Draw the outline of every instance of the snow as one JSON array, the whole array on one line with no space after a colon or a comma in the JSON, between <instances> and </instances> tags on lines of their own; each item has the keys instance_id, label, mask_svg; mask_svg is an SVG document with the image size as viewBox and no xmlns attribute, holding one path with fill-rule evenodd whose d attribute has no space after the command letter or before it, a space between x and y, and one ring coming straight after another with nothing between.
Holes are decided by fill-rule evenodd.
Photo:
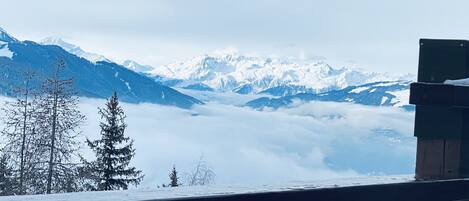
<instances>
[{"instance_id":1,"label":"snow","mask_svg":"<svg viewBox=\"0 0 469 201\"><path fill-rule=\"evenodd\" d=\"M391 104L393 104L393 106L398 107L406 105L410 104L409 103L410 90L402 90L398 91L393 91L387 92L395 96L396 97L391 100Z\"/></svg>"},{"instance_id":2,"label":"snow","mask_svg":"<svg viewBox=\"0 0 469 201\"><path fill-rule=\"evenodd\" d=\"M388 97L384 96L383 98L382 96L381 105L383 105L388 99Z\"/></svg>"},{"instance_id":3,"label":"snow","mask_svg":"<svg viewBox=\"0 0 469 201\"><path fill-rule=\"evenodd\" d=\"M189 197L227 195L251 193L278 192L302 190L354 186L381 184L389 184L407 182L413 182L413 175L399 175L395 176L376 176L364 177L348 178L337 180L301 181L263 185L214 185L204 186L184 187L149 189L140 189L121 191L93 192L66 193L62 194L40 195L14 196L0 197L0 201L40 201L44 200L53 201L107 201L111 200L116 201L139 201L153 199L169 199Z\"/></svg>"},{"instance_id":4,"label":"snow","mask_svg":"<svg viewBox=\"0 0 469 201\"><path fill-rule=\"evenodd\" d=\"M469 78L463 78L465 79L452 80L448 80L444 81L444 84L459 86L469 86Z\"/></svg>"},{"instance_id":5,"label":"snow","mask_svg":"<svg viewBox=\"0 0 469 201\"><path fill-rule=\"evenodd\" d=\"M122 64L123 66L128 68L129 69L134 71L137 72L141 73L149 71L153 69L153 67L148 65L142 65L136 62L137 61L129 60L125 60Z\"/></svg>"},{"instance_id":6,"label":"snow","mask_svg":"<svg viewBox=\"0 0 469 201\"><path fill-rule=\"evenodd\" d=\"M399 84L399 81L394 81L396 82L385 82L373 85L376 87L382 87L391 86L397 84Z\"/></svg>"},{"instance_id":7,"label":"snow","mask_svg":"<svg viewBox=\"0 0 469 201\"><path fill-rule=\"evenodd\" d=\"M154 68L154 69L144 73L154 76L159 76L172 79L179 79L192 82L200 82L218 91L231 91L244 85L252 85L255 93L272 87L281 86L304 86L322 92L331 88L340 89L350 86L355 86L367 83L382 81L392 81L413 79L414 75L400 75L385 73L368 72L364 70L352 68L334 68L323 60L312 60L304 61L255 56L249 56L236 52L230 52L226 53L216 53L195 57L191 59L172 63Z\"/></svg>"},{"instance_id":8,"label":"snow","mask_svg":"<svg viewBox=\"0 0 469 201\"><path fill-rule=\"evenodd\" d=\"M227 51L220 51L156 67L140 64L132 60L126 60L121 64L125 67L136 72L145 74L150 76L184 80L178 87L182 87L188 83L200 83L204 84L218 92L228 92L247 85L253 89L249 93L256 93L273 87L282 86L303 86L313 90L318 93L327 91L333 89L342 89L349 86L357 86L367 83L383 81L413 80L415 76L408 74L397 74L370 72L361 69L344 67L340 68L334 68L326 62L324 58L318 58L314 60L305 60L285 58L254 56L250 56L231 49ZM69 52L92 62L103 61L111 61L101 55L84 51L80 47L64 41L59 38L50 37L43 40L41 44L57 45ZM383 86L395 84L394 83L383 83L377 86ZM358 88L355 92L359 93Z\"/></svg>"},{"instance_id":9,"label":"snow","mask_svg":"<svg viewBox=\"0 0 469 201\"><path fill-rule=\"evenodd\" d=\"M79 57L86 59L91 62L95 63L99 61L106 61L110 62L110 60L103 56L98 54L87 52L82 49L78 46L67 42L60 38L56 37L47 37L40 42L40 44L47 45L56 45L62 48L66 51Z\"/></svg>"},{"instance_id":10,"label":"snow","mask_svg":"<svg viewBox=\"0 0 469 201\"><path fill-rule=\"evenodd\" d=\"M7 57L11 59L12 59L13 55L14 55L12 51L9 50L8 45L9 44L1 44L0 42L0 57Z\"/></svg>"},{"instance_id":11,"label":"snow","mask_svg":"<svg viewBox=\"0 0 469 201\"><path fill-rule=\"evenodd\" d=\"M18 40L10 35L3 29L0 26L0 42L18 42Z\"/></svg>"},{"instance_id":12,"label":"snow","mask_svg":"<svg viewBox=\"0 0 469 201\"><path fill-rule=\"evenodd\" d=\"M357 88L356 88L352 90L351 89L351 93L360 93L361 92L369 89L369 87L359 87Z\"/></svg>"},{"instance_id":13,"label":"snow","mask_svg":"<svg viewBox=\"0 0 469 201\"><path fill-rule=\"evenodd\" d=\"M131 91L131 88L129 83L125 81L125 83L129 91Z\"/></svg>"}]
</instances>

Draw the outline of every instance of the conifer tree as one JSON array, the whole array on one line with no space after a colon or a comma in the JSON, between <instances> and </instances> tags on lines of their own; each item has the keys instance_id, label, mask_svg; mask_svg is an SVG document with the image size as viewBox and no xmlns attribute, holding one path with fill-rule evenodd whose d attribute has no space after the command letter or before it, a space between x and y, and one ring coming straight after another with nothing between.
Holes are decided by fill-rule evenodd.
<instances>
[{"instance_id":1,"label":"conifer tree","mask_svg":"<svg viewBox=\"0 0 469 201\"><path fill-rule=\"evenodd\" d=\"M0 158L0 196L12 195L19 191L16 189L17 185L14 178L13 177L13 168L10 166L9 161L9 157L6 155L1 155Z\"/></svg>"},{"instance_id":2,"label":"conifer tree","mask_svg":"<svg viewBox=\"0 0 469 201\"><path fill-rule=\"evenodd\" d=\"M178 175L177 177L178 171L177 173L176 169L175 165L174 165L172 170L170 174L169 173L170 181L170 187L176 187L180 185L178 179L179 181Z\"/></svg>"},{"instance_id":3,"label":"conifer tree","mask_svg":"<svg viewBox=\"0 0 469 201\"><path fill-rule=\"evenodd\" d=\"M142 172L134 167L130 167L129 164L135 154L135 150L133 147L133 140L125 136L124 132L127 126L124 121L125 117L126 117L123 110L119 104L118 98L116 92L114 92L113 96L107 101L104 108L99 108L99 113L101 116L102 122L100 122L101 134L101 139L91 141L87 138L87 143L91 149L95 152L97 159L89 164L88 170L93 172L96 184L96 188L101 191L127 189L129 184L137 186L143 178Z\"/></svg>"},{"instance_id":4,"label":"conifer tree","mask_svg":"<svg viewBox=\"0 0 469 201\"><path fill-rule=\"evenodd\" d=\"M77 152L79 148L79 144L77 140L78 135L81 133L79 129L85 118L78 109L78 97L73 85L73 79L69 78L63 78L63 71L65 68L65 61L59 60L50 77L46 79L43 85L42 92L39 103L40 110L37 117L38 133L42 138L38 141L41 146L37 154L41 154L44 159L45 169L47 171L40 173L45 175L46 193L49 194L53 191L56 192L66 192L70 191L68 182L63 182L68 180L72 172L76 170L76 164L74 163L77 157Z\"/></svg>"}]
</instances>

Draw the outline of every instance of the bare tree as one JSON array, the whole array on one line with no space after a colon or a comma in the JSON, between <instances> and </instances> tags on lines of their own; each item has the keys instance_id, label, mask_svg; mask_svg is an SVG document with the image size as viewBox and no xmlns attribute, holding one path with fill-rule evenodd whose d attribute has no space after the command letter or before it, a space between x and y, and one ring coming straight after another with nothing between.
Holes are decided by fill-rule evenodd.
<instances>
[{"instance_id":1,"label":"bare tree","mask_svg":"<svg viewBox=\"0 0 469 201\"><path fill-rule=\"evenodd\" d=\"M215 173L214 172L207 162L205 161L203 156L202 155L196 163L196 165L194 169L191 173L187 174L186 175L186 183L188 186L205 185L209 184L213 182L215 177Z\"/></svg>"},{"instance_id":2,"label":"bare tree","mask_svg":"<svg viewBox=\"0 0 469 201\"><path fill-rule=\"evenodd\" d=\"M76 138L81 133L79 129L85 118L78 109L78 98L73 86L73 79L62 79L62 74L65 67L65 62L60 60L49 78L44 81L42 95L39 102L40 111L38 121L40 135L42 136L41 143L42 150L48 150L46 185L46 193L50 194L53 189L57 192L66 192L67 187L66 178L70 177L70 173L76 169L73 167L75 164L74 158L79 147L79 144Z\"/></svg>"},{"instance_id":3,"label":"bare tree","mask_svg":"<svg viewBox=\"0 0 469 201\"><path fill-rule=\"evenodd\" d=\"M13 101L7 101L2 109L4 113L3 121L4 127L1 133L6 140L5 146L3 150L9 154L17 173L16 177L18 178L18 194L26 194L25 183L26 178L31 178L31 174L35 172L33 167L36 160L35 137L35 112L37 108L37 103L36 99L37 91L33 82L34 82L35 74L29 71L24 73L24 80L23 85L12 91L16 94L16 99Z\"/></svg>"}]
</instances>

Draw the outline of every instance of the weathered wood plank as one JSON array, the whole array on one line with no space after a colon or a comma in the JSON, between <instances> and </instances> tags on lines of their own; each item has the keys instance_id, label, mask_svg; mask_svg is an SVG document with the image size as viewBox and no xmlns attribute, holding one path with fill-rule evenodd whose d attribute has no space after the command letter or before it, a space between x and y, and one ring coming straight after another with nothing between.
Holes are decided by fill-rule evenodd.
<instances>
[{"instance_id":1,"label":"weathered wood plank","mask_svg":"<svg viewBox=\"0 0 469 201\"><path fill-rule=\"evenodd\" d=\"M416 179L421 180L425 180L438 179L443 177L444 167L444 158L445 144L445 140L441 139L426 139L418 138L417 145L416 171Z\"/></svg>"},{"instance_id":2,"label":"weathered wood plank","mask_svg":"<svg viewBox=\"0 0 469 201\"><path fill-rule=\"evenodd\" d=\"M446 178L458 178L462 175L460 175L461 152L461 140L459 139L449 139L445 140L444 162L444 168L443 177Z\"/></svg>"}]
</instances>

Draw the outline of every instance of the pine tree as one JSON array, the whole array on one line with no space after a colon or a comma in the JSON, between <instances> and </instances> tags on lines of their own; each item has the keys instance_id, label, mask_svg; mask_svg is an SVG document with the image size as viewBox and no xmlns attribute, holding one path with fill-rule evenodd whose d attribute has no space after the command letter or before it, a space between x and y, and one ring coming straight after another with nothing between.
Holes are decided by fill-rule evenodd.
<instances>
[{"instance_id":1,"label":"pine tree","mask_svg":"<svg viewBox=\"0 0 469 201\"><path fill-rule=\"evenodd\" d=\"M17 186L13 177L13 167L12 169L9 163L9 158L7 155L3 155L1 156L0 157L0 196L14 195L18 190L14 188Z\"/></svg>"},{"instance_id":2,"label":"pine tree","mask_svg":"<svg viewBox=\"0 0 469 201\"><path fill-rule=\"evenodd\" d=\"M170 174L169 173L170 181L170 187L176 187L180 185L178 179L179 181L179 179L177 175L178 171L177 173L176 169L175 165L174 165L172 170Z\"/></svg>"},{"instance_id":3,"label":"pine tree","mask_svg":"<svg viewBox=\"0 0 469 201\"><path fill-rule=\"evenodd\" d=\"M143 178L142 172L134 167L129 167L129 163L135 154L135 150L133 147L133 141L129 137L125 137L124 132L127 126L124 121L125 117L126 117L123 110L120 106L116 92L114 92L113 96L109 99L104 108L99 108L99 113L104 121L100 122L101 134L101 139L90 141L88 138L87 142L89 146L95 153L97 158L96 161L89 163L88 169L95 174L97 190L114 190L127 189L129 184L138 185Z\"/></svg>"},{"instance_id":4,"label":"pine tree","mask_svg":"<svg viewBox=\"0 0 469 201\"><path fill-rule=\"evenodd\" d=\"M56 192L65 192L69 191L68 187L70 186L67 180L76 169L74 162L79 147L79 143L76 139L80 133L79 128L85 118L78 109L78 98L73 86L73 79L62 79L62 73L65 67L65 62L60 59L51 76L44 82L42 94L39 105L40 109L38 113L38 121L39 129L38 133L41 137L39 144L41 144L40 152L46 160L46 172L44 172L46 180L46 193L49 194L53 191Z\"/></svg>"}]
</instances>

